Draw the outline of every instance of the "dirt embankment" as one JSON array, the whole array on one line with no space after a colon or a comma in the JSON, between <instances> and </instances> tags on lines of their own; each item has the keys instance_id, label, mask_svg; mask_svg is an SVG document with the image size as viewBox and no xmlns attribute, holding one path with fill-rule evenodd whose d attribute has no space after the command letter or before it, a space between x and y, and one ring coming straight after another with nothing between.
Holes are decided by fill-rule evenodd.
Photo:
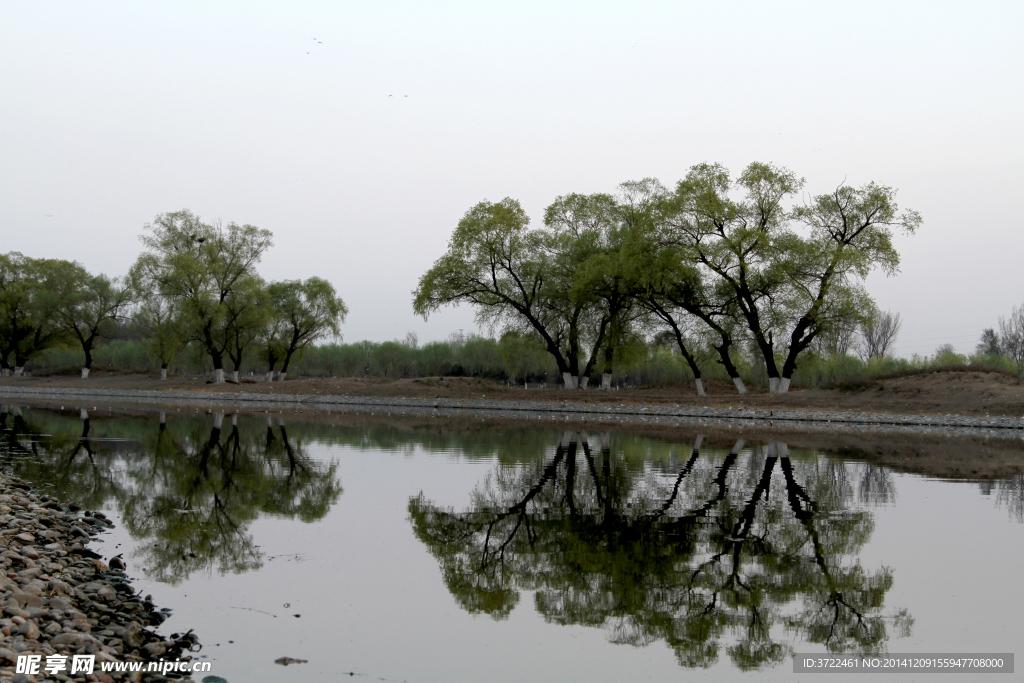
<instances>
[{"instance_id":1,"label":"dirt embankment","mask_svg":"<svg viewBox=\"0 0 1024 683\"><path fill-rule=\"evenodd\" d=\"M610 391L590 390L569 392L563 389L536 385L511 387L492 380L458 377L404 379L358 378L290 379L282 383L250 382L216 385L207 383L206 378L171 378L163 382L155 375L109 373L98 371L85 380L73 377L0 377L0 386L54 388L131 389L292 394L392 397L551 401L560 402L570 398L575 402L751 408L869 413L982 416L1024 416L1024 380L1003 374L984 372L939 372L876 381L854 389L794 389L783 395L768 394L756 387L747 395L739 396L730 383L718 381L707 382L707 396L697 398L692 384Z\"/></svg>"}]
</instances>

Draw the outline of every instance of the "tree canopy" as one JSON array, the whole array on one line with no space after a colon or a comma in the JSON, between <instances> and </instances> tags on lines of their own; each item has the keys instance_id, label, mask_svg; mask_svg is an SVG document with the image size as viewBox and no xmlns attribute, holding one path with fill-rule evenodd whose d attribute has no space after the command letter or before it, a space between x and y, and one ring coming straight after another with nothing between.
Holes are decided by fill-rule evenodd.
<instances>
[{"instance_id":1,"label":"tree canopy","mask_svg":"<svg viewBox=\"0 0 1024 683\"><path fill-rule=\"evenodd\" d=\"M692 370L700 393L701 362L713 352L741 392L745 390L737 368L737 353L753 348L766 369L771 391L787 391L800 356L821 336L858 328L876 309L862 283L874 268L891 275L898 270L899 258L892 241L894 230L912 234L922 223L919 213L898 210L894 189L872 182L857 188L842 184L831 192L809 197L800 205L790 205L805 183L788 169L755 161L734 180L721 164L698 164L670 191L652 178L620 184L616 194L563 195L544 210L544 229L529 230L529 219L518 202L508 198L499 203L481 202L464 215L453 233L447 251L421 278L414 295L414 310L425 317L442 306L466 303L474 307L481 322L509 331L534 333L555 360L567 387L586 386L591 374L601 370L607 389L618 349L644 331L668 331Z\"/></svg>"}]
</instances>

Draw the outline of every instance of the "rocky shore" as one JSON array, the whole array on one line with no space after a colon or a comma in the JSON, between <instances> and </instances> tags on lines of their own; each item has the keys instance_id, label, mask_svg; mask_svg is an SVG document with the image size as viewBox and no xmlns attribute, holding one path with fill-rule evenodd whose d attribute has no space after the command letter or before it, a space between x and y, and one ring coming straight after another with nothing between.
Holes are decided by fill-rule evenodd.
<instances>
[{"instance_id":1,"label":"rocky shore","mask_svg":"<svg viewBox=\"0 0 1024 683\"><path fill-rule=\"evenodd\" d=\"M188 678L188 674L168 672L167 676L143 672L102 672L102 662L143 662L190 659L201 646L191 632L164 637L152 631L169 616L169 609L158 609L148 598L136 594L124 570L124 563L117 557L104 564L101 556L85 547L91 537L113 526L103 513L87 511L74 504L58 501L33 491L30 485L10 475L0 474L0 563L4 569L0 581L0 601L3 613L0 624L0 681L18 683L34 681L141 681L147 683ZM40 673L33 675L15 672L18 655L41 655ZM94 655L95 667L92 674L71 673L72 656ZM66 655L63 670L46 673L47 656Z\"/></svg>"}]
</instances>

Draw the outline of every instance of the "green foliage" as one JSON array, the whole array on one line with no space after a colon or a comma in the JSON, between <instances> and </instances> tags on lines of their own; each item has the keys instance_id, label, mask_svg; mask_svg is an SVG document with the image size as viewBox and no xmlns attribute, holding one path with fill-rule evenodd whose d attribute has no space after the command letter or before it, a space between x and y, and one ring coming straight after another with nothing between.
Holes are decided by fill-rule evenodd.
<instances>
[{"instance_id":1,"label":"green foliage","mask_svg":"<svg viewBox=\"0 0 1024 683\"><path fill-rule=\"evenodd\" d=\"M223 362L251 306L238 304L238 297L248 298L248 293L261 288L255 268L263 253L273 244L270 231L253 226L231 223L226 227L206 224L188 210L159 215L148 227L151 233L140 238L146 249L133 267L132 280L176 303L188 338L202 345L210 356L215 370L223 370Z\"/></svg>"},{"instance_id":2,"label":"green foliage","mask_svg":"<svg viewBox=\"0 0 1024 683\"><path fill-rule=\"evenodd\" d=\"M468 612L505 620L523 592L532 592L537 610L549 623L605 628L611 641L639 646L664 639L683 666L705 668L714 664L723 649L741 670L759 670L778 663L790 653L790 646L778 636L796 633L832 652L882 652L888 639L885 599L894 582L890 568L865 569L858 556L873 532L872 513L856 503L853 486L837 486L835 481L870 480L879 494L893 490L887 474L873 467L792 459L784 443L757 447L752 455L694 450L657 466L615 439L603 438L600 446L568 431L545 458L515 466L502 465L471 493L465 510L440 507L421 494L410 499L408 509L414 532L439 564L444 583L458 604ZM897 632L907 633L912 620L905 611L896 611Z\"/></svg>"}]
</instances>

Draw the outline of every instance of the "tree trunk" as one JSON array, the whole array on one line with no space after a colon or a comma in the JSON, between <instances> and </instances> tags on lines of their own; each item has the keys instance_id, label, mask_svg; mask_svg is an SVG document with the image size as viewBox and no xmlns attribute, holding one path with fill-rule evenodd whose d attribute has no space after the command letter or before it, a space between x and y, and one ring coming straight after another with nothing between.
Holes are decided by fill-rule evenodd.
<instances>
[{"instance_id":1,"label":"tree trunk","mask_svg":"<svg viewBox=\"0 0 1024 683\"><path fill-rule=\"evenodd\" d=\"M272 369L266 373L266 381L269 383L273 381L273 377L274 373Z\"/></svg>"},{"instance_id":2,"label":"tree trunk","mask_svg":"<svg viewBox=\"0 0 1024 683\"><path fill-rule=\"evenodd\" d=\"M614 365L614 347L609 343L605 350L604 365L602 379L602 388L610 389L612 376Z\"/></svg>"},{"instance_id":3,"label":"tree trunk","mask_svg":"<svg viewBox=\"0 0 1024 683\"><path fill-rule=\"evenodd\" d=\"M729 355L729 349L732 343L731 339L724 339L722 345L714 347L719 354L721 363L729 376L733 381L739 394L746 394L747 390L738 372Z\"/></svg>"},{"instance_id":4,"label":"tree trunk","mask_svg":"<svg viewBox=\"0 0 1024 683\"><path fill-rule=\"evenodd\" d=\"M570 372L562 372L563 383L565 389L572 389L576 388L577 384L578 378L570 374Z\"/></svg>"},{"instance_id":5,"label":"tree trunk","mask_svg":"<svg viewBox=\"0 0 1024 683\"><path fill-rule=\"evenodd\" d=\"M223 368L216 368L213 375L214 377L213 381L217 384L224 383L224 372Z\"/></svg>"},{"instance_id":6,"label":"tree trunk","mask_svg":"<svg viewBox=\"0 0 1024 683\"><path fill-rule=\"evenodd\" d=\"M588 375L580 377L580 384L579 388L584 390L588 387L590 377Z\"/></svg>"},{"instance_id":7,"label":"tree trunk","mask_svg":"<svg viewBox=\"0 0 1024 683\"><path fill-rule=\"evenodd\" d=\"M83 379L87 379L89 375L90 371L90 367L82 367L81 370L81 378Z\"/></svg>"},{"instance_id":8,"label":"tree trunk","mask_svg":"<svg viewBox=\"0 0 1024 683\"><path fill-rule=\"evenodd\" d=\"M705 391L702 383L702 379L700 377L696 377L694 381L695 381L696 390L698 396L705 396Z\"/></svg>"},{"instance_id":9,"label":"tree trunk","mask_svg":"<svg viewBox=\"0 0 1024 683\"><path fill-rule=\"evenodd\" d=\"M232 371L232 380L236 383L240 382L239 381L239 372L236 368L236 370Z\"/></svg>"},{"instance_id":10,"label":"tree trunk","mask_svg":"<svg viewBox=\"0 0 1024 683\"><path fill-rule=\"evenodd\" d=\"M769 393L779 393L780 377L775 377L769 376Z\"/></svg>"},{"instance_id":11,"label":"tree trunk","mask_svg":"<svg viewBox=\"0 0 1024 683\"><path fill-rule=\"evenodd\" d=\"M14 376L20 376L22 375L24 370L24 366L20 366L16 366L14 369Z\"/></svg>"},{"instance_id":12,"label":"tree trunk","mask_svg":"<svg viewBox=\"0 0 1024 683\"><path fill-rule=\"evenodd\" d=\"M167 369L166 367L162 367L160 371L160 379L162 380L166 380L167 378Z\"/></svg>"},{"instance_id":13,"label":"tree trunk","mask_svg":"<svg viewBox=\"0 0 1024 683\"><path fill-rule=\"evenodd\" d=\"M166 424L166 412L164 411L159 411L159 422L162 426Z\"/></svg>"},{"instance_id":14,"label":"tree trunk","mask_svg":"<svg viewBox=\"0 0 1024 683\"><path fill-rule=\"evenodd\" d=\"M214 414L214 430L221 430L224 416L224 412L221 411Z\"/></svg>"},{"instance_id":15,"label":"tree trunk","mask_svg":"<svg viewBox=\"0 0 1024 683\"><path fill-rule=\"evenodd\" d=\"M787 393L790 387L791 379L787 377L781 377L777 389L777 393Z\"/></svg>"},{"instance_id":16,"label":"tree trunk","mask_svg":"<svg viewBox=\"0 0 1024 683\"><path fill-rule=\"evenodd\" d=\"M288 373L282 370L283 371L278 374L278 381L280 382L284 382L286 378L287 374Z\"/></svg>"}]
</instances>

